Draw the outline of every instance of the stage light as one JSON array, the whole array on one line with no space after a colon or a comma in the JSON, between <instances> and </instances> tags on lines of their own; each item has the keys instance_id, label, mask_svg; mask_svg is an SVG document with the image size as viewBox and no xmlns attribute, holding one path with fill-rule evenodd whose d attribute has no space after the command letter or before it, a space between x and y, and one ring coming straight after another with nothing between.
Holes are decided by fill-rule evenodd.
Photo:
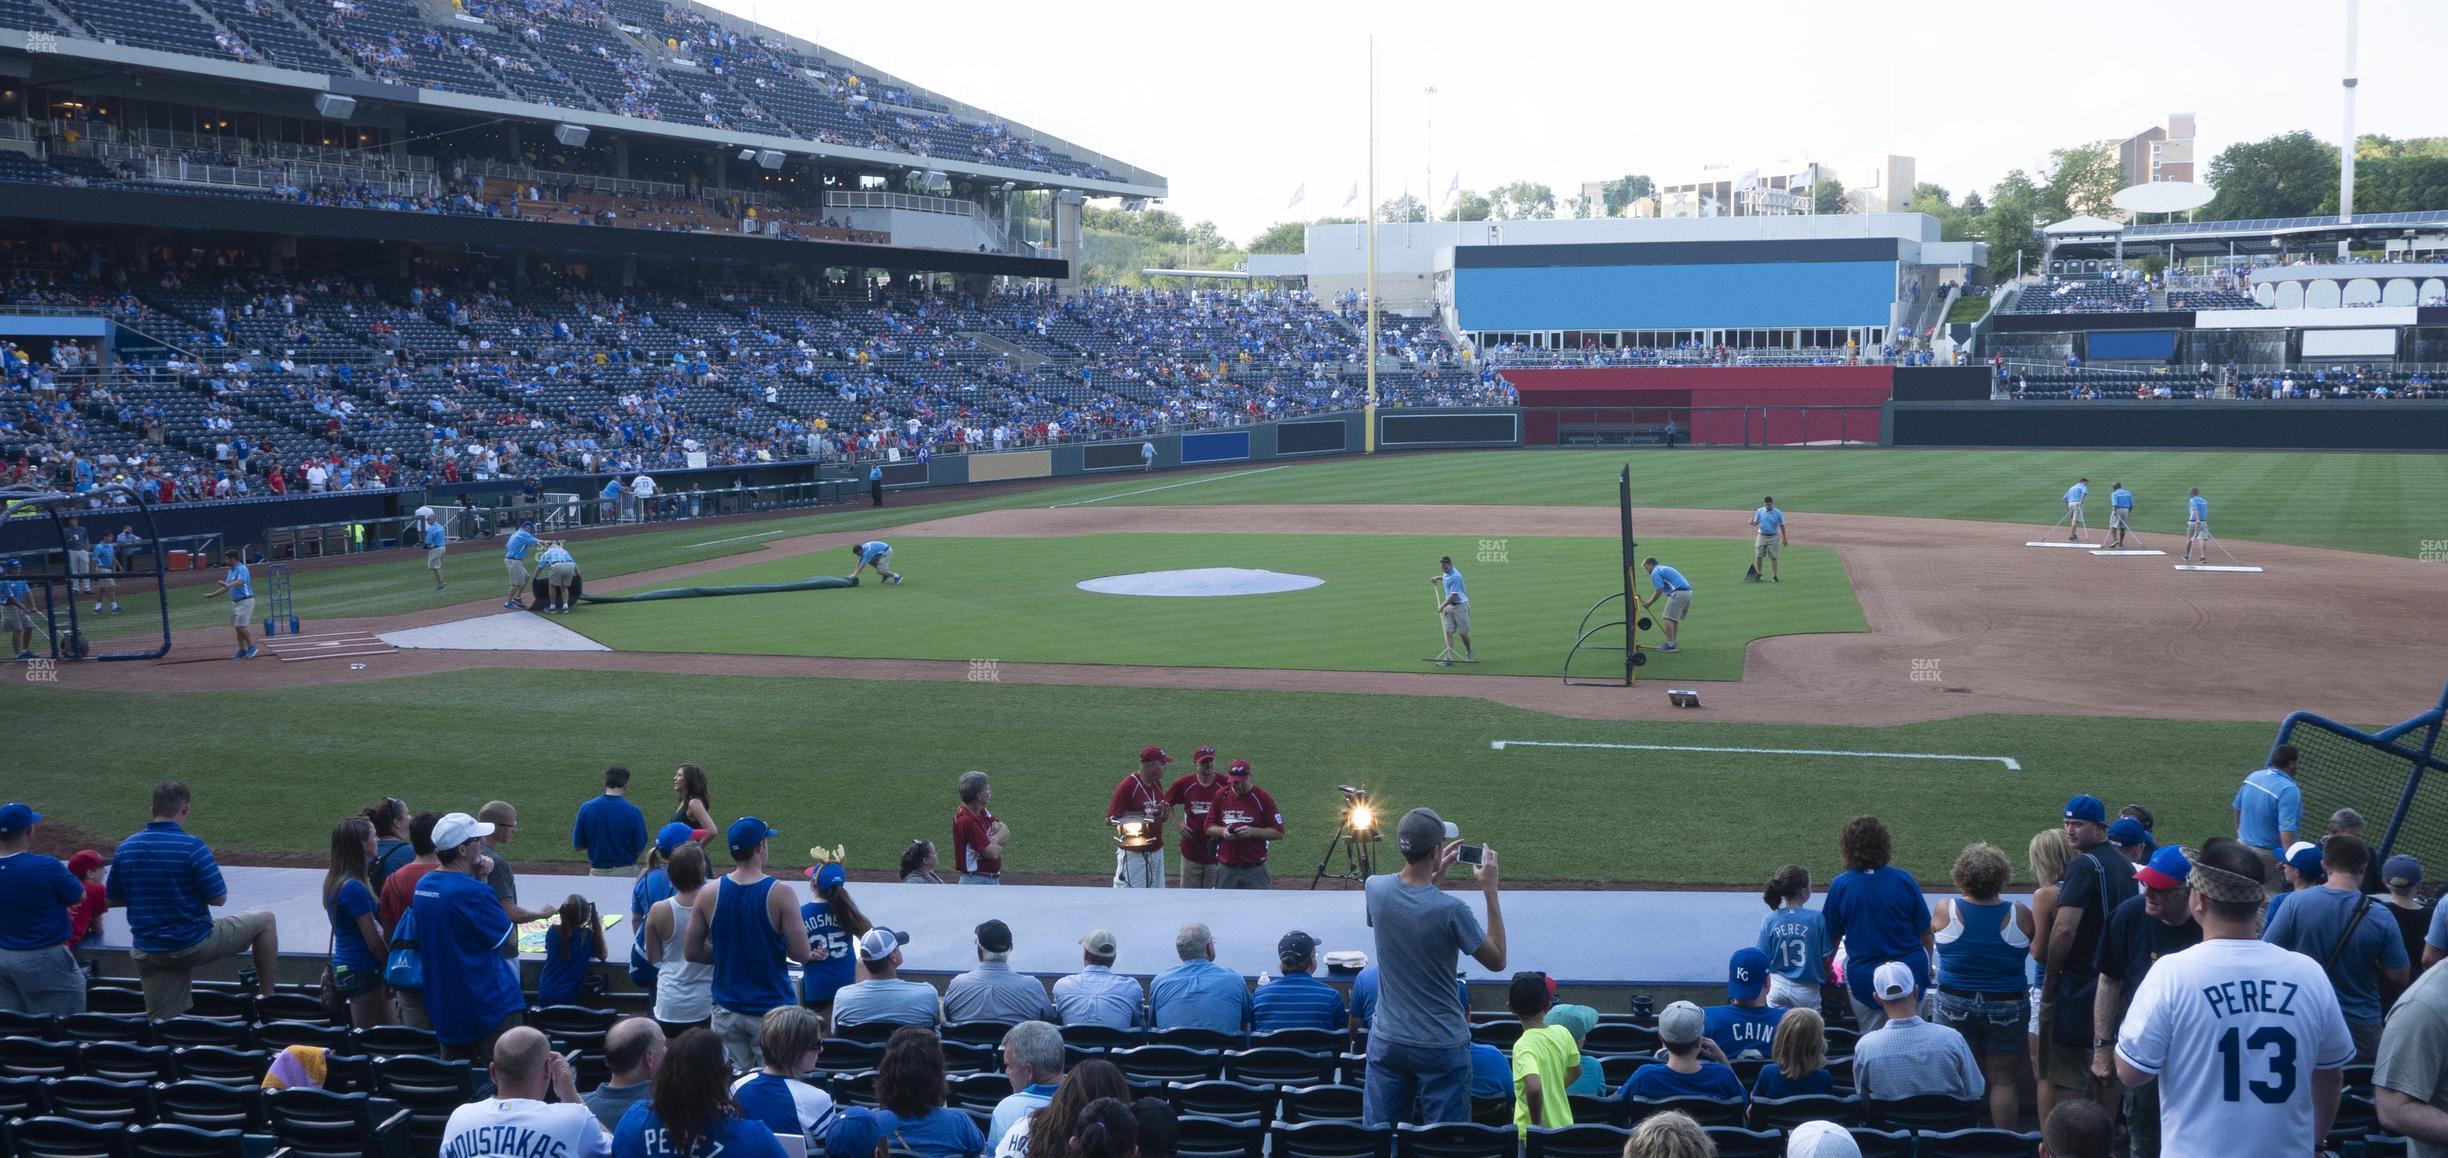
<instances>
[{"instance_id":1,"label":"stage light","mask_svg":"<svg viewBox=\"0 0 2448 1158\"><path fill-rule=\"evenodd\" d=\"M1375 820L1373 808L1364 801L1353 805L1350 812L1349 822L1354 831L1373 831Z\"/></svg>"},{"instance_id":2,"label":"stage light","mask_svg":"<svg viewBox=\"0 0 2448 1158\"><path fill-rule=\"evenodd\" d=\"M1158 827L1152 818L1144 816L1127 816L1115 822L1115 841L1120 848L1133 851L1144 850L1153 846L1160 838Z\"/></svg>"}]
</instances>

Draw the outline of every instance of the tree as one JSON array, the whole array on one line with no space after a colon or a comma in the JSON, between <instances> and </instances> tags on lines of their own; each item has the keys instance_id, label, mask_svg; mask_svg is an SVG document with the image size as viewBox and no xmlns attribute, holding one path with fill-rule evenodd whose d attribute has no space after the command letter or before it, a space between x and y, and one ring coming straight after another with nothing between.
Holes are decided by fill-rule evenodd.
<instances>
[{"instance_id":1,"label":"tree","mask_svg":"<svg viewBox=\"0 0 2448 1158\"><path fill-rule=\"evenodd\" d=\"M1557 200L1552 188L1545 184L1526 181L1516 181L1496 188L1490 195L1496 218L1504 220L1547 219L1555 217Z\"/></svg>"},{"instance_id":2,"label":"tree","mask_svg":"<svg viewBox=\"0 0 2448 1158\"><path fill-rule=\"evenodd\" d=\"M1301 222L1282 222L1271 226L1256 237L1247 247L1250 254L1298 254L1305 251L1305 236L1306 224Z\"/></svg>"},{"instance_id":3,"label":"tree","mask_svg":"<svg viewBox=\"0 0 2448 1158\"><path fill-rule=\"evenodd\" d=\"M1633 174L1606 182L1602 190L1605 215L1610 217L1623 215L1634 201L1654 195L1655 187L1653 181L1646 175Z\"/></svg>"},{"instance_id":4,"label":"tree","mask_svg":"<svg viewBox=\"0 0 2448 1158\"><path fill-rule=\"evenodd\" d=\"M2211 162L2206 174L2217 195L2197 216L2207 220L2239 220L2312 215L2334 200L2338 167L2337 148L2305 131L2300 130L2252 142L2239 142L2221 151Z\"/></svg>"},{"instance_id":5,"label":"tree","mask_svg":"<svg viewBox=\"0 0 2448 1158\"><path fill-rule=\"evenodd\" d=\"M1822 173L1812 189L1813 212L1822 215L1837 215L1851 212L1851 199L1842 182L1833 176Z\"/></svg>"},{"instance_id":6,"label":"tree","mask_svg":"<svg viewBox=\"0 0 2448 1158\"><path fill-rule=\"evenodd\" d=\"M2044 192L2020 169L2011 171L1995 185L1977 222L1974 238L1988 243L1990 256L1988 270L1993 283L2013 278L2021 264L2035 269L2044 250L2036 234L2037 214Z\"/></svg>"},{"instance_id":7,"label":"tree","mask_svg":"<svg viewBox=\"0 0 2448 1158\"><path fill-rule=\"evenodd\" d=\"M1472 190L1465 189L1460 192L1456 200L1457 210L1448 215L1449 219L1457 219L1461 221L1486 221L1494 215L1494 207L1489 198Z\"/></svg>"},{"instance_id":8,"label":"tree","mask_svg":"<svg viewBox=\"0 0 2448 1158\"><path fill-rule=\"evenodd\" d=\"M1381 222L1409 222L1426 220L1426 207L1420 199L1407 192L1383 202L1378 207L1377 219Z\"/></svg>"},{"instance_id":9,"label":"tree","mask_svg":"<svg viewBox=\"0 0 2448 1158\"><path fill-rule=\"evenodd\" d=\"M1230 250L1234 247L1224 238L1215 223L1211 221L1201 221L1191 228L1188 235L1188 244L1194 248L1216 251Z\"/></svg>"},{"instance_id":10,"label":"tree","mask_svg":"<svg viewBox=\"0 0 2448 1158\"><path fill-rule=\"evenodd\" d=\"M2370 134L2358 140L2356 156L2356 212L2365 213L2422 211L2448 204L2448 138L2415 138L2402 141ZM2336 211L2334 196L2324 204L2323 213Z\"/></svg>"},{"instance_id":11,"label":"tree","mask_svg":"<svg viewBox=\"0 0 2448 1158\"><path fill-rule=\"evenodd\" d=\"M1916 185L1912 196L1906 206L1906 211L1925 214L1937 219L1941 225L1941 239L1948 241L1965 240L1973 225L1967 218L1967 211L1952 204L1949 191L1942 187L1927 182ZM1977 193L1967 200L1977 200Z\"/></svg>"},{"instance_id":12,"label":"tree","mask_svg":"<svg viewBox=\"0 0 2448 1158\"><path fill-rule=\"evenodd\" d=\"M2092 214L2109 217L2117 216L2110 198L2123 186L2123 172L2115 146L2103 140L2051 151L2049 183L2045 188L2047 199L2045 208L2060 219L2081 214Z\"/></svg>"}]
</instances>

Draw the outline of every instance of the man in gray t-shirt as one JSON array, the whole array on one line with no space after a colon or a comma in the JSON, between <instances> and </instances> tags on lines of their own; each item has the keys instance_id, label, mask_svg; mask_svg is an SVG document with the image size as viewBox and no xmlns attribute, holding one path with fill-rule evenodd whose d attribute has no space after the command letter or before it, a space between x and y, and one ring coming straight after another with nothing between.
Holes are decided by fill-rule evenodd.
<instances>
[{"instance_id":1,"label":"man in gray t-shirt","mask_svg":"<svg viewBox=\"0 0 2448 1158\"><path fill-rule=\"evenodd\" d=\"M1370 1031L1362 1116L1368 1124L1461 1122L1469 1120L1470 1059L1467 1014L1453 984L1460 955L1467 953L1492 972L1506 968L1505 933L1498 900L1497 857L1489 848L1473 874L1486 902L1485 931L1465 903L1439 890L1438 883L1459 853L1459 830L1428 808L1407 812L1397 829L1397 842L1406 862L1398 874L1370 877L1365 884L1366 913L1373 929L1379 985Z\"/></svg>"},{"instance_id":2,"label":"man in gray t-shirt","mask_svg":"<svg viewBox=\"0 0 2448 1158\"><path fill-rule=\"evenodd\" d=\"M901 1024L935 1028L943 1021L939 992L926 983L900 979L896 974L903 961L901 947L908 939L906 932L877 927L864 934L859 943L860 957L869 977L839 990L835 996L831 1017L836 1028L865 1023Z\"/></svg>"},{"instance_id":3,"label":"man in gray t-shirt","mask_svg":"<svg viewBox=\"0 0 2448 1158\"><path fill-rule=\"evenodd\" d=\"M517 810L507 802L495 800L487 803L479 810L478 819L494 826L493 831L483 839L492 865L487 882L514 926L532 921L551 918L557 914L557 908L526 909L518 904L515 871L499 847L515 837L518 827ZM505 939L500 950L502 958L513 960L519 957L518 938L515 934Z\"/></svg>"},{"instance_id":4,"label":"man in gray t-shirt","mask_svg":"<svg viewBox=\"0 0 2448 1158\"><path fill-rule=\"evenodd\" d=\"M2423 973L2391 1009L2379 1044L2373 1080L2379 1123L2387 1132L2409 1138L2412 1158L2448 1158L2448 968L2434 968Z\"/></svg>"},{"instance_id":5,"label":"man in gray t-shirt","mask_svg":"<svg viewBox=\"0 0 2448 1158\"><path fill-rule=\"evenodd\" d=\"M2328 876L2322 884L2291 894L2264 931L2262 939L2324 963L2355 1044L2358 1063L2371 1061L2379 1045L2386 995L2407 982L2409 963L2401 934L2385 906L2359 892L2369 850L2358 837L2335 834L2322 841L2322 864Z\"/></svg>"}]
</instances>

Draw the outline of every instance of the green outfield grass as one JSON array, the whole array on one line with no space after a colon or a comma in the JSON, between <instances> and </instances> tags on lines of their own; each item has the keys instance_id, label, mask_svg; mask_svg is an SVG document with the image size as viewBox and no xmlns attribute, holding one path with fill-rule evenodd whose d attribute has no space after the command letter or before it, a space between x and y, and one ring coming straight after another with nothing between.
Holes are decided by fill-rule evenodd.
<instances>
[{"instance_id":1,"label":"green outfield grass","mask_svg":"<svg viewBox=\"0 0 2448 1158\"><path fill-rule=\"evenodd\" d=\"M575 863L565 834L607 764L632 768L640 806L656 820L669 811L669 769L684 760L708 767L717 819L758 813L782 829L777 861L802 865L809 845L844 843L858 868L885 868L913 836L947 842L957 775L975 767L995 774L995 811L1012 825L1014 871L1104 873L1112 864L1103 804L1145 742L1183 754L1201 742L1253 762L1292 828L1274 863L1278 880L1309 874L1332 831L1339 782L1369 786L1388 813L1428 803L1503 851L1508 876L1530 879L1756 884L1789 859L1832 877L1838 829L1848 815L1875 811L1895 828L1897 861L1935 885L1967 841L1996 842L2023 877L2023 846L2078 790L2153 808L2162 834L2192 842L2226 830L2234 783L2261 761L2275 724L1992 716L1884 729L1570 720L1463 699L924 682L813 680L498 669L284 691L169 696L77 692L72 668L57 689L22 687L8 693L19 724L8 796L33 801L50 820L113 840L141 826L149 786L169 774L195 785L194 829L223 849L321 855L332 820L395 793L419 809L468 809L499 796L522 809L517 861ZM1498 739L2010 756L2021 764L1760 755L1489 748Z\"/></svg>"},{"instance_id":2,"label":"green outfield grass","mask_svg":"<svg viewBox=\"0 0 2448 1158\"><path fill-rule=\"evenodd\" d=\"M856 589L590 606L560 621L617 650L1417 672L1441 649L1432 576L1440 555L1453 554L1469 581L1477 662L1474 674L1556 676L1585 612L1619 583L1619 543L1613 538L1513 538L1500 540L1391 536L1113 534L1062 538L899 538L892 565L910 577L899 587L883 587L871 575ZM1653 670L1692 680L1738 680L1747 644L1768 635L1867 630L1843 569L1830 549L1796 547L1782 559L1790 579L1773 585L1735 582L1750 560L1750 544L1733 540L1659 540L1642 547L1672 561L1702 586L1679 653L1658 656ZM1222 566L1263 569L1324 578L1323 586L1277 594L1206 598L1135 597L1084 592L1081 580L1153 570ZM850 570L847 550L743 566L690 580L692 586L769 583ZM1593 656L1586 674L1620 673L1620 659ZM1621 617L1612 605L1592 623Z\"/></svg>"}]
</instances>

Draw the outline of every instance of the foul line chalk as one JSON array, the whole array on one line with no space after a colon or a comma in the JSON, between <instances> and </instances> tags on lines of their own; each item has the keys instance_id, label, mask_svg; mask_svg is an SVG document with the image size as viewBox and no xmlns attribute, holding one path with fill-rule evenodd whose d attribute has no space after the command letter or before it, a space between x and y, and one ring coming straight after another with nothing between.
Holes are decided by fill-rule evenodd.
<instances>
[{"instance_id":1,"label":"foul line chalk","mask_svg":"<svg viewBox=\"0 0 2448 1158\"><path fill-rule=\"evenodd\" d=\"M1499 751L1520 747L1742 754L1761 754L1911 760L1990 762L2000 763L2007 771L2021 771L2021 765L2013 758L2000 756L1827 750L1572 742L1555 742L1512 740L1491 741L1491 749Z\"/></svg>"},{"instance_id":2,"label":"foul line chalk","mask_svg":"<svg viewBox=\"0 0 2448 1158\"><path fill-rule=\"evenodd\" d=\"M782 530L769 531L723 539L690 544L682 549L692 549L715 545L721 545L770 537L785 534L790 532Z\"/></svg>"},{"instance_id":3,"label":"foul line chalk","mask_svg":"<svg viewBox=\"0 0 2448 1158\"><path fill-rule=\"evenodd\" d=\"M1083 505L1212 482L1250 476L1288 468L1290 464L1202 477L1175 483L1049 505L1048 510Z\"/></svg>"}]
</instances>

